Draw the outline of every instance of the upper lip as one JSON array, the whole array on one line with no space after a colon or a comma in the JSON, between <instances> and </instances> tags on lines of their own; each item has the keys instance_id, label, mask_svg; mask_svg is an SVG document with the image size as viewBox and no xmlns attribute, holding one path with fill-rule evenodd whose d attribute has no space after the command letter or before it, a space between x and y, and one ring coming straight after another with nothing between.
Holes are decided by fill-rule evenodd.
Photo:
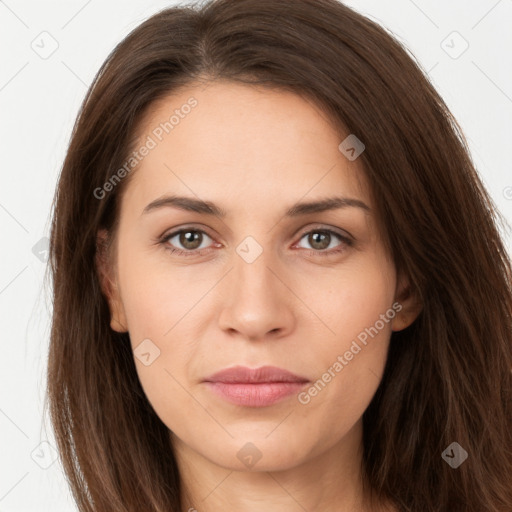
<instances>
[{"instance_id":1,"label":"upper lip","mask_svg":"<svg viewBox=\"0 0 512 512\"><path fill-rule=\"evenodd\" d=\"M242 366L234 366L215 373L204 379L205 382L241 383L261 383L284 382L308 382L308 379L294 374L284 369L273 366L264 366L253 369Z\"/></svg>"}]
</instances>

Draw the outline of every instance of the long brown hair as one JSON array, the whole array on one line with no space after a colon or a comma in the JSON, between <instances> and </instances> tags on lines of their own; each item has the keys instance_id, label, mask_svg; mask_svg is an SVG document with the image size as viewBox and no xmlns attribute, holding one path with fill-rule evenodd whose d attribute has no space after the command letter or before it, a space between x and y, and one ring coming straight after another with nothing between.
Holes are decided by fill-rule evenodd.
<instances>
[{"instance_id":1,"label":"long brown hair","mask_svg":"<svg viewBox=\"0 0 512 512\"><path fill-rule=\"evenodd\" d=\"M125 177L101 199L95 194L125 163L138 125L150 104L183 86L222 78L286 89L314 100L341 131L354 134L366 145L360 157L377 206L382 232L397 269L407 276L424 309L409 328L392 334L386 369L380 385L364 416L364 482L375 495L393 501L401 511L511 512L512 506L512 267L497 226L502 219L479 179L462 131L425 74L406 49L378 25L335 0L215 0L200 6L189 5L162 10L137 27L113 50L93 81L78 115L56 191L51 231L50 264L53 287L53 312L47 386L50 416L66 474L80 512L181 511L179 474L166 427L154 412L139 384L128 335L111 331L109 306L101 290L95 262L98 230L106 228L114 239L121 195L131 176ZM468 459L455 469L441 455L455 441L468 453Z\"/></svg>"}]
</instances>

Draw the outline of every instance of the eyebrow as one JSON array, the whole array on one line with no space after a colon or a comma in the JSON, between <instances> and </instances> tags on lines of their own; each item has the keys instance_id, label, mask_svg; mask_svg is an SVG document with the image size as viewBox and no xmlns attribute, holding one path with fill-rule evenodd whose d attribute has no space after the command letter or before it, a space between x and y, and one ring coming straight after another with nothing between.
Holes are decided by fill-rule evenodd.
<instances>
[{"instance_id":1,"label":"eyebrow","mask_svg":"<svg viewBox=\"0 0 512 512\"><path fill-rule=\"evenodd\" d=\"M144 209L142 213L143 215L155 210L165 207L173 207L181 210L210 215L225 218L228 212L212 202L196 199L191 197L171 195L173 196L164 196L157 199L148 204ZM359 199L343 197L330 197L324 199L307 202L298 203L289 208L285 213L285 217L296 217L304 215L349 207L355 207L360 208L366 211L371 211L371 208L365 203Z\"/></svg>"}]
</instances>

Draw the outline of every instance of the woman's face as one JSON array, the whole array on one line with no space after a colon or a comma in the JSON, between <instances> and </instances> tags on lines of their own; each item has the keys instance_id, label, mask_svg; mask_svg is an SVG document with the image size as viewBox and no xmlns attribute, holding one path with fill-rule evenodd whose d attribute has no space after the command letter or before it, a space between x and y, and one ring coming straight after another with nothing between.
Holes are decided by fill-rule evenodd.
<instances>
[{"instance_id":1,"label":"woman's face","mask_svg":"<svg viewBox=\"0 0 512 512\"><path fill-rule=\"evenodd\" d=\"M397 277L378 232L375 212L360 160L349 160L338 146L350 134L339 135L316 106L295 94L227 82L215 82L206 87L191 87L154 104L139 130L138 165L123 195L117 237L117 258L110 278L118 284L109 292L113 329L129 332L140 382L153 408L173 434L174 442L222 467L242 469L257 463L257 469L287 469L337 447L361 426L361 417L381 381L392 329L404 328L396 301ZM253 368L270 365L303 377L307 382L296 384L221 385L204 382L213 373L238 365ZM207 202L225 213L210 214L204 206L193 211L182 203L166 201L170 196L187 198L189 205ZM323 211L298 205L343 197L337 206Z\"/></svg>"}]
</instances>

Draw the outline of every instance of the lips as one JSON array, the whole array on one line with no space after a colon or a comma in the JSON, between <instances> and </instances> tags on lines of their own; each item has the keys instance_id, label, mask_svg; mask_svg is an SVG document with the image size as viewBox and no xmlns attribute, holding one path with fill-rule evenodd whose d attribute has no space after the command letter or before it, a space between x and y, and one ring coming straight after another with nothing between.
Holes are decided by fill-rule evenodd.
<instances>
[{"instance_id":1,"label":"lips","mask_svg":"<svg viewBox=\"0 0 512 512\"><path fill-rule=\"evenodd\" d=\"M203 381L207 382L233 384L253 384L276 383L304 383L309 382L307 378L293 374L287 370L273 366L263 366L258 368L252 369L242 366L237 366L225 369L211 375Z\"/></svg>"},{"instance_id":2,"label":"lips","mask_svg":"<svg viewBox=\"0 0 512 512\"><path fill-rule=\"evenodd\" d=\"M252 407L267 407L277 403L301 391L309 381L305 378L294 374L284 369L273 366L265 366L253 369L242 366L235 366L216 373L206 378L203 382L210 391L226 401L239 406Z\"/></svg>"}]
</instances>

